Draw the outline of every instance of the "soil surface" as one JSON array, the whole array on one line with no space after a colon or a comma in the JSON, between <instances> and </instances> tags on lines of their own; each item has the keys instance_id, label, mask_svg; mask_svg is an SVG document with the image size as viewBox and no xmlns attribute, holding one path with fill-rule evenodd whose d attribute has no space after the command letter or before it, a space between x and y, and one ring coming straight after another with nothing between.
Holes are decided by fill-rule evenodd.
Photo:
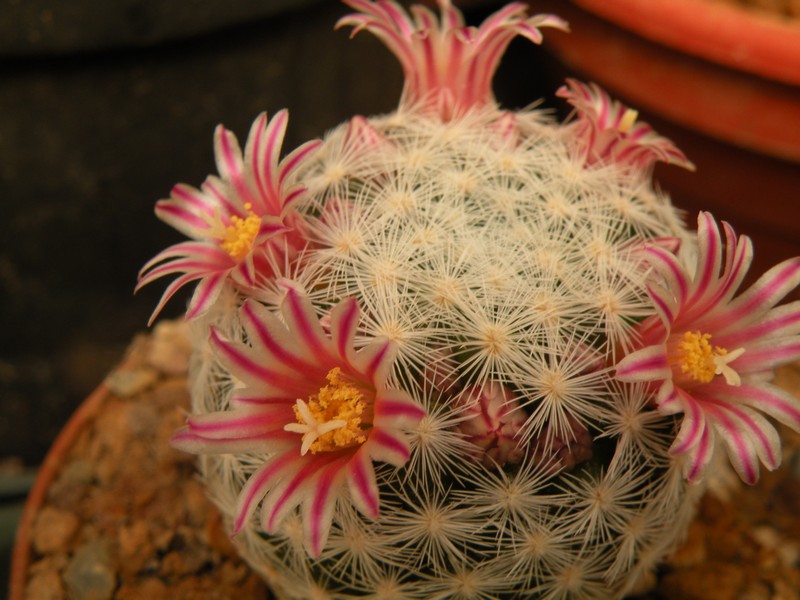
<instances>
[{"instance_id":1,"label":"soil surface","mask_svg":"<svg viewBox=\"0 0 800 600\"><path fill-rule=\"evenodd\" d=\"M189 402L186 386L186 367L189 352L180 323L162 322L151 335L142 335L134 341L124 362L105 382L109 391L78 432L28 529L31 548L15 561L26 564L26 574L12 583L12 600L61 600L66 598L175 600L202 599L271 599L266 586L241 562L223 529L220 516L206 498L194 470L194 457L172 450L167 438L184 420ZM640 599L733 600L800 600L800 437L785 431L784 466L776 472L763 474L757 487L744 487L734 478L714 487L702 501L686 542L649 581L643 582ZM800 394L800 364L780 371L778 384Z\"/></svg>"}]
</instances>

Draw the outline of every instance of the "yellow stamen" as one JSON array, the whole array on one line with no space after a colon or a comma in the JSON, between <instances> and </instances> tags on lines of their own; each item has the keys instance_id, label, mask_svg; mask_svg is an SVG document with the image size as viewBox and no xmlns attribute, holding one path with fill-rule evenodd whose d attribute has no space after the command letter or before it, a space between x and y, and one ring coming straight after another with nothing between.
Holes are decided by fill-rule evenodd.
<instances>
[{"instance_id":1,"label":"yellow stamen","mask_svg":"<svg viewBox=\"0 0 800 600\"><path fill-rule=\"evenodd\" d=\"M255 239L259 231L261 223L261 218L252 212L252 205L248 203L243 206L249 214L244 218L235 215L230 217L230 225L225 228L224 232L224 236L220 242L220 247L228 253L233 259L238 261L243 259L251 250Z\"/></svg>"},{"instance_id":2,"label":"yellow stamen","mask_svg":"<svg viewBox=\"0 0 800 600\"><path fill-rule=\"evenodd\" d=\"M744 348L739 348L729 353L728 349L717 346L713 349L710 343L711 334L698 331L693 332L689 331L684 333L682 341L678 345L678 362L682 373L686 374L690 379L703 383L708 383L717 375L723 375L727 384L737 386L741 383L739 375L728 364L736 359L744 353Z\"/></svg>"},{"instance_id":3,"label":"yellow stamen","mask_svg":"<svg viewBox=\"0 0 800 600\"><path fill-rule=\"evenodd\" d=\"M638 116L638 111L629 108L625 110L625 111L618 125L617 126L617 130L621 133L626 133L632 128L635 123Z\"/></svg>"},{"instance_id":4,"label":"yellow stamen","mask_svg":"<svg viewBox=\"0 0 800 600\"><path fill-rule=\"evenodd\" d=\"M328 384L322 387L317 394L311 395L306 402L299 398L294 407L297 422L286 425L284 430L303 434L301 454L305 455L309 449L312 453L332 451L362 443L367 439L362 425L362 414L366 407L362 393L354 386L342 378L339 367L330 370L326 377Z\"/></svg>"}]
</instances>

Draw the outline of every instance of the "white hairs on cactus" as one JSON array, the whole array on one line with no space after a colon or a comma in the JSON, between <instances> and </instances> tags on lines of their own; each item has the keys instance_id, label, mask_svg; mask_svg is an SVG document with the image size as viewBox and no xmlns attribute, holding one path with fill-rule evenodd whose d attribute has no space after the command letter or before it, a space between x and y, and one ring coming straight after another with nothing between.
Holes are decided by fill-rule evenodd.
<instances>
[{"instance_id":1,"label":"white hairs on cactus","mask_svg":"<svg viewBox=\"0 0 800 600\"><path fill-rule=\"evenodd\" d=\"M193 239L164 250L143 268L139 286L175 274L154 314L181 286L198 282L188 310L195 348L191 380L193 413L172 439L176 447L203 455L200 469L242 555L268 580L279 598L474 599L620 597L657 564L685 532L711 456L723 445L734 468L748 484L780 462L780 439L768 417L800 430L800 402L767 382L772 368L800 357L800 304L775 305L800 283L800 258L779 264L742 295L736 295L753 255L749 240L702 212L697 233L690 233L667 198L651 187L652 164L659 160L692 169L685 155L597 86L571 80L558 92L575 110L564 125L535 110L504 112L492 96L490 80L506 46L518 34L540 44L542 27L567 28L557 16L527 16L525 4L512 3L472 29L448 0L440 0L441 15L413 6L410 15L392 1L344 0L355 12L338 23L377 34L400 60L407 79L399 109L385 117L355 118L280 159L287 112L257 118L242 151L232 133L218 127L214 142L219 172L197 189L182 184L157 205L157 215Z\"/></svg>"}]
</instances>

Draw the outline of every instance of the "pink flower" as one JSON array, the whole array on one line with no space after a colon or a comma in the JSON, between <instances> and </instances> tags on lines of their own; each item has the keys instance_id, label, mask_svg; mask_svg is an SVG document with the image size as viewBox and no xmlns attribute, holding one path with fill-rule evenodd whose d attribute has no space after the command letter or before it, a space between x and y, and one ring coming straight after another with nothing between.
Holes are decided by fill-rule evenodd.
<instances>
[{"instance_id":1,"label":"pink flower","mask_svg":"<svg viewBox=\"0 0 800 600\"><path fill-rule=\"evenodd\" d=\"M759 458L770 471L779 465L781 459L779 433L760 413L768 415L796 430L800 430L800 401L768 382L774 367L800 358L800 301L778 307L774 306L800 283L800 258L790 259L772 268L745 292L733 298L752 261L752 246L748 237L738 237L728 223L723 223L726 241L723 245L718 224L708 212L698 216L698 254L693 272L687 271L674 255L659 245L645 248L647 260L654 270L648 290L658 315L643 321L638 328L644 346L620 360L615 376L622 381L652 382L658 386L656 404L663 413L684 413L682 425L671 448L672 455L687 455L686 476L691 482L699 479L711 457L717 435L723 439L733 466L744 481L752 485L759 477Z\"/></svg>"},{"instance_id":2,"label":"pink flower","mask_svg":"<svg viewBox=\"0 0 800 600\"><path fill-rule=\"evenodd\" d=\"M247 481L239 496L232 532L239 532L262 501L261 526L268 532L274 532L283 518L301 503L307 552L316 558L326 542L336 500L345 485L355 506L368 517L378 517L380 499L372 461L382 461L401 467L410 457L410 447L405 433L425 416L424 409L401 390L390 388L386 384L396 351L388 340L376 339L356 353L352 346L359 320L359 308L353 298L341 301L330 312L330 335L325 333L309 300L284 279L278 283L287 290L281 308L282 320L252 299L245 302L240 313L250 345L228 341L212 328L211 342L222 361L242 386L233 393L230 410L190 416L186 426L176 432L171 441L177 448L196 453L265 452L266 460Z\"/></svg>"},{"instance_id":3,"label":"pink flower","mask_svg":"<svg viewBox=\"0 0 800 600\"><path fill-rule=\"evenodd\" d=\"M263 112L252 125L243 154L233 133L220 126L216 129L214 139L215 155L220 177L209 176L200 190L180 184L173 188L170 198L156 203L156 213L159 218L194 240L173 245L152 258L140 271L137 289L166 275L181 274L167 287L150 320L151 324L169 299L183 286L194 281L199 281L187 310L187 318L191 319L207 310L227 282L246 288L255 287L259 276L271 276L307 244L302 219L292 210L292 204L306 189L301 185L288 185L289 177L321 142L313 141L302 145L279 162L280 151L288 120L288 111L279 111L269 122Z\"/></svg>"},{"instance_id":4,"label":"pink flower","mask_svg":"<svg viewBox=\"0 0 800 600\"><path fill-rule=\"evenodd\" d=\"M471 109L493 104L494 98L491 88L492 77L507 46L515 36L520 35L537 44L543 40L539 27L555 27L566 31L567 23L550 14L527 17L525 3L514 2L489 16L479 28L466 27L461 12L451 5L450 0L438 0L441 16L439 20L431 10L419 5L412 6L409 14L394 1L344 0L347 5L360 12L342 17L336 26L354 26L353 35L363 29L368 29L381 39L398 58L405 74L405 84L402 104L438 114L446 121L459 116Z\"/></svg>"},{"instance_id":5,"label":"pink flower","mask_svg":"<svg viewBox=\"0 0 800 600\"><path fill-rule=\"evenodd\" d=\"M638 112L613 99L595 83L585 84L574 79L567 79L566 84L557 91L558 96L566 99L575 109L575 120L572 124L577 153L586 165L615 163L624 169L637 170L646 170L658 160L693 170L694 166L671 141L659 135L646 123L637 120Z\"/></svg>"},{"instance_id":6,"label":"pink flower","mask_svg":"<svg viewBox=\"0 0 800 600\"><path fill-rule=\"evenodd\" d=\"M510 389L495 381L490 381L481 386L474 386L466 390L457 402L463 406L461 413L463 419L457 426L457 430L479 449L482 461L486 466L512 464L518 463L524 455L526 450L518 435L526 420L527 416L513 397Z\"/></svg>"}]
</instances>

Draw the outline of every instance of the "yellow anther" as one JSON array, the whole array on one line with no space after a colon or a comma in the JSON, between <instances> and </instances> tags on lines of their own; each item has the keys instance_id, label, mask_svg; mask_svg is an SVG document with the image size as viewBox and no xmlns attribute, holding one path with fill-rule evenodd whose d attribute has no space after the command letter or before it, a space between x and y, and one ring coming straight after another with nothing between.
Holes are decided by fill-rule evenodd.
<instances>
[{"instance_id":1,"label":"yellow anther","mask_svg":"<svg viewBox=\"0 0 800 600\"><path fill-rule=\"evenodd\" d=\"M235 215L230 217L230 224L225 228L223 236L220 242L220 247L228 253L233 259L238 261L243 259L251 250L255 239L258 234L261 223L261 218L252 212L252 205L248 203L243 206L249 214L244 218Z\"/></svg>"},{"instance_id":2,"label":"yellow anther","mask_svg":"<svg viewBox=\"0 0 800 600\"><path fill-rule=\"evenodd\" d=\"M317 394L311 395L306 402L299 398L293 409L298 422L285 425L284 430L304 434L301 452L304 456L309 449L312 453L332 451L362 443L367 439L362 425L362 414L366 407L362 393L354 386L342 378L341 369L337 367L328 372L326 378L329 384L322 387Z\"/></svg>"},{"instance_id":3,"label":"yellow anther","mask_svg":"<svg viewBox=\"0 0 800 600\"><path fill-rule=\"evenodd\" d=\"M697 331L684 333L682 341L678 345L678 361L682 373L687 375L690 379L703 383L708 383L717 375L723 375L728 385L740 385L740 376L728 364L743 354L745 349L739 348L729 353L728 349L717 346L713 349L710 343L711 335Z\"/></svg>"},{"instance_id":4,"label":"yellow anther","mask_svg":"<svg viewBox=\"0 0 800 600\"><path fill-rule=\"evenodd\" d=\"M617 126L617 130L621 133L626 133L632 128L636 121L638 117L638 111L629 108L625 110L625 111Z\"/></svg>"}]
</instances>

